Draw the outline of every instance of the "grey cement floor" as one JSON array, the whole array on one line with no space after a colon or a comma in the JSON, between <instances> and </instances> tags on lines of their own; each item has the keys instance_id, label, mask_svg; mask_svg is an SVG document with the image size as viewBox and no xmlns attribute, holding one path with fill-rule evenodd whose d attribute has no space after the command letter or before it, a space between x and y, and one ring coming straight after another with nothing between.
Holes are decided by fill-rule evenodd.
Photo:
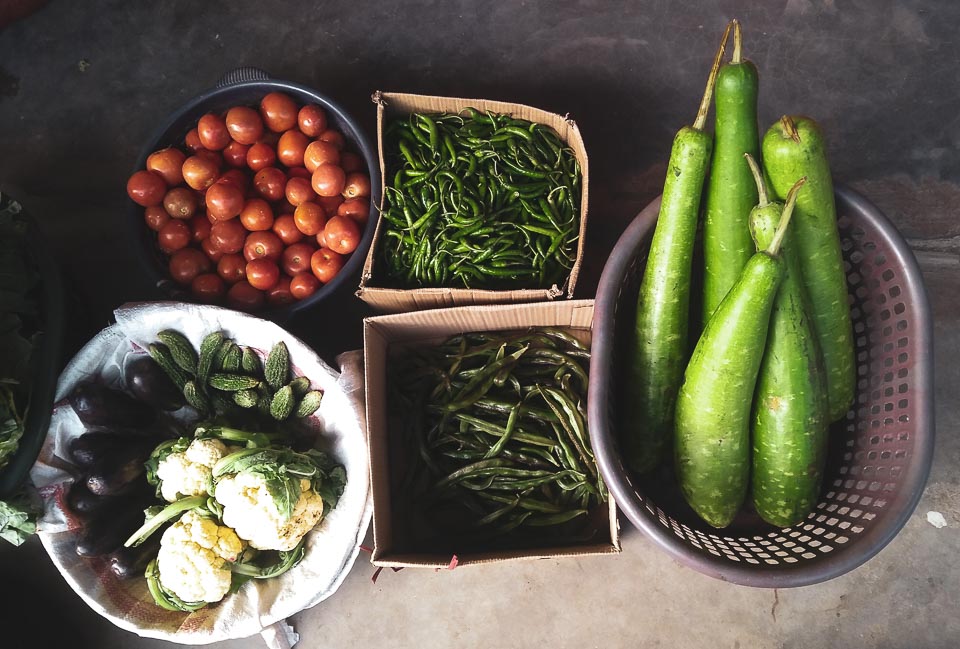
<instances>
[{"instance_id":1,"label":"grey cement floor","mask_svg":"<svg viewBox=\"0 0 960 649\"><path fill-rule=\"evenodd\" d=\"M572 114L584 135L592 169L587 255L576 297L592 297L604 261L629 220L661 190L671 135L692 116L721 27L735 15L745 23L746 52L761 68L761 126L785 112L810 113L825 124L836 178L863 192L893 220L919 253L935 315L937 448L930 480L919 506L902 532L877 556L854 572L818 586L772 592L724 584L678 565L623 521L623 552L620 556L508 564L443 571L385 571L373 585L374 567L360 560L334 597L292 618L304 648L377 647L651 647L947 649L960 646L960 418L960 300L960 218L960 141L956 122L960 109L960 4L949 0L886 0L666 3L557 0L553 2L376 2L218 3L55 0L37 14L0 31L0 189L12 192L41 220L71 288L69 355L108 322L112 309L125 301L153 297L126 240L124 183L144 141L165 116L233 68L250 64L329 93L373 131L374 112L368 98L374 89L495 98ZM0 647L157 648L173 646L120 631L88 609L63 581L35 540L17 550L0 546ZM288 326L326 358L360 345L360 319L370 312L347 291L316 312L301 315ZM213 646L226 649L264 646L258 637ZM947 525L937 529L926 520L928 511L941 512Z\"/></svg>"}]
</instances>

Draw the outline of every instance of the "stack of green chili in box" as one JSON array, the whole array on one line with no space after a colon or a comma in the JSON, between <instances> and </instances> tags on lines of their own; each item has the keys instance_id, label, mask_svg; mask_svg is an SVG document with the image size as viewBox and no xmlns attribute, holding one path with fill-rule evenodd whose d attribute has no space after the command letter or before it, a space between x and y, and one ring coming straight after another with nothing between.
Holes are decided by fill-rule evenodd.
<instances>
[{"instance_id":1,"label":"stack of green chili in box","mask_svg":"<svg viewBox=\"0 0 960 649\"><path fill-rule=\"evenodd\" d=\"M492 289L546 288L563 284L573 266L580 232L581 169L573 150L566 146L551 127L501 114L485 113L469 108L458 114L413 114L395 119L386 126L384 145L386 188L383 213L384 231L378 254L387 283L402 288L446 287Z\"/></svg>"},{"instance_id":2,"label":"stack of green chili in box","mask_svg":"<svg viewBox=\"0 0 960 649\"><path fill-rule=\"evenodd\" d=\"M408 454L401 492L407 495L433 525L451 537L462 535L477 538L552 529L548 534L590 535L591 515L608 497L595 463L585 422L588 351L576 338L561 330L544 328L521 332L474 333L455 336L436 346L407 347L391 357L388 407Z\"/></svg>"}]
</instances>

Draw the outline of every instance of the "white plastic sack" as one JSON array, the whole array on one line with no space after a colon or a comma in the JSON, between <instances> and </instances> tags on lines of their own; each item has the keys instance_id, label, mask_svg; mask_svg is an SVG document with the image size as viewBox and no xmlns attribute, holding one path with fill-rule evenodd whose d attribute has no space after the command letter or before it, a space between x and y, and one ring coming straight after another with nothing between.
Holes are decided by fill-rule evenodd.
<instances>
[{"instance_id":1,"label":"white plastic sack","mask_svg":"<svg viewBox=\"0 0 960 649\"><path fill-rule=\"evenodd\" d=\"M120 627L141 635L186 644L203 644L254 635L289 616L313 606L333 594L353 566L373 511L369 490L369 469L363 401L363 373L361 352L351 352L340 357L341 374L325 364L310 348L275 324L249 315L212 306L165 302L126 305L115 312L116 324L102 331L77 354L60 377L49 434L30 476L44 497L45 511L38 530L44 547L69 584L95 610ZM81 558L74 552L79 522L62 504L75 475L65 452L67 440L84 432L82 423L65 400L75 385L86 378L101 375L119 387L122 363L128 354L141 352L159 331L170 328L181 332L198 348L203 336L219 329L239 343L259 350L264 356L275 343L284 340L297 373L310 377L313 389L321 389L325 395L311 422L321 430L317 445L345 466L347 478L346 488L336 508L308 535L305 558L295 568L275 579L249 581L235 594L193 613L169 612L154 604L143 579L120 580L110 571L106 560Z\"/></svg>"}]
</instances>

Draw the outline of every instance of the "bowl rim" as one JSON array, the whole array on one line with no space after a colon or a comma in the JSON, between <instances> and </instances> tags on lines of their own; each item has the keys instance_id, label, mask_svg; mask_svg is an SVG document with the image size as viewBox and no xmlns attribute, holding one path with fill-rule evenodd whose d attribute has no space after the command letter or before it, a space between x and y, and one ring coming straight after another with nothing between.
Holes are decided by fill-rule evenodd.
<instances>
[{"instance_id":1,"label":"bowl rim","mask_svg":"<svg viewBox=\"0 0 960 649\"><path fill-rule=\"evenodd\" d=\"M881 551L903 528L921 498L932 464L935 432L933 396L933 320L928 297L919 266L908 244L890 220L866 198L849 188L837 185L835 191L839 212L858 212L891 244L891 263L901 268L903 284L914 300L914 338L920 351L912 387L921 400L915 428L922 431L901 487L888 505L889 509L882 522L872 526L851 543L815 560L771 568L764 566L743 566L708 553L695 551L664 527L638 498L639 490L632 484L629 473L621 461L614 432L607 422L606 408L611 396L612 381L600 379L600 371L591 371L589 381L588 423L599 468L613 497L628 519L660 548L681 563L712 577L744 586L779 588L806 586L830 580L857 568ZM661 197L656 197L637 215L618 240L602 272L596 295L591 365L595 368L611 368L614 360L613 318L622 280L638 246L648 234L652 235L658 215Z\"/></svg>"},{"instance_id":2,"label":"bowl rim","mask_svg":"<svg viewBox=\"0 0 960 649\"><path fill-rule=\"evenodd\" d=\"M207 89L182 104L173 112L167 115L149 137L139 153L131 173L144 169L147 157L159 148L173 125L184 117L223 95L245 89L258 91L265 95L272 91L291 92L308 96L348 127L347 140L355 145L366 164L371 183L370 213L362 231L360 243L347 259L342 269L332 281L323 285L310 297L277 307L267 307L252 313L256 316L284 323L295 314L339 293L344 285L355 285L354 275L359 273L371 244L379 217L381 186L379 162L370 138L357 121L334 100L307 85L273 77L258 68L237 68L225 74L215 86ZM137 256L141 266L156 291L160 292L165 300L183 300L189 291L171 292L161 286L171 279L154 263L153 253L146 245L141 206L128 201L128 225L132 239L139 250ZM172 143L164 146L178 146ZM194 301L187 296L186 301Z\"/></svg>"},{"instance_id":3,"label":"bowl rim","mask_svg":"<svg viewBox=\"0 0 960 649\"><path fill-rule=\"evenodd\" d=\"M43 316L43 327L36 339L30 361L31 376L28 385L29 401L22 423L23 432L16 449L0 472L0 499L11 497L24 485L46 439L60 367L66 325L65 308L65 296L60 268L47 239L35 219L21 206L20 216L27 222L27 230L24 242L29 245L39 267L39 300ZM12 196L4 196L18 202Z\"/></svg>"}]
</instances>

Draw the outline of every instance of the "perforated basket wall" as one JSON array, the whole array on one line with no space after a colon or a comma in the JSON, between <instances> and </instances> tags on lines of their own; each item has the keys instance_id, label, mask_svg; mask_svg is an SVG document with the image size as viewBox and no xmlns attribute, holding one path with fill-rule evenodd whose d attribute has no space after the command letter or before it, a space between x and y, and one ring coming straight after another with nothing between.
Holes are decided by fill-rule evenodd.
<instances>
[{"instance_id":1,"label":"perforated basket wall","mask_svg":"<svg viewBox=\"0 0 960 649\"><path fill-rule=\"evenodd\" d=\"M746 509L730 527L718 531L699 519L685 503L669 468L644 478L633 476L622 464L617 443L617 421L625 381L623 352L631 334L637 292L659 208L658 199L641 212L619 240L603 271L595 305L593 354L590 378L589 425L601 470L621 510L640 529L681 562L717 578L747 585L770 587L800 586L827 580L855 568L881 550L902 528L918 501L929 473L934 435L932 392L932 321L920 271L906 243L892 225L876 208L851 190L837 188L837 208L848 282L858 364L856 404L843 420L832 426L829 455L820 500L815 510L800 525L779 530Z\"/></svg>"}]
</instances>

